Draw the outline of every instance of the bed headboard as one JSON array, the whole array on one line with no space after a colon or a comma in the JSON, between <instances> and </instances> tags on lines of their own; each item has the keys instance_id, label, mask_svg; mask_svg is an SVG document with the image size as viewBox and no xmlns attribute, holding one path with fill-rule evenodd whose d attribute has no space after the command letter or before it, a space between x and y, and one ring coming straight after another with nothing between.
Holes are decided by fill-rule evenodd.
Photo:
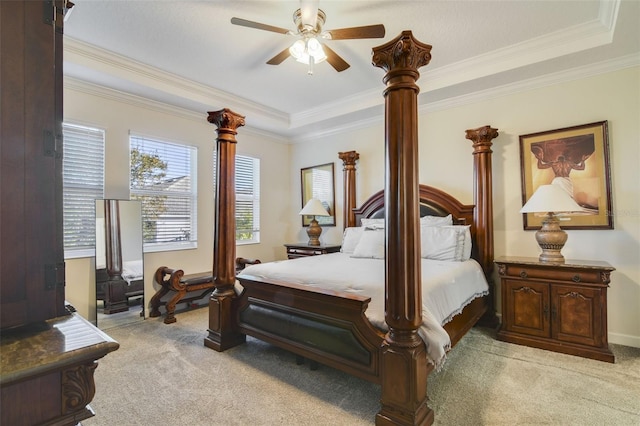
<instances>
[{"instance_id":1,"label":"bed headboard","mask_svg":"<svg viewBox=\"0 0 640 426\"><path fill-rule=\"evenodd\" d=\"M474 222L474 205L465 205L452 196L439 189L426 185L419 185L420 211L420 216L444 216L451 214L453 219L453 223L457 225L469 225L473 243L472 257L479 261L478 256L478 248L477 234ZM355 215L355 225L360 226L362 218L383 218L385 213L384 202L384 189L376 193L363 203L361 207L353 210Z\"/></svg>"},{"instance_id":2,"label":"bed headboard","mask_svg":"<svg viewBox=\"0 0 640 426\"><path fill-rule=\"evenodd\" d=\"M473 205L465 205L450 195L436 188L426 185L420 185L419 189L420 207L420 216L432 215L437 216L445 216L451 213L455 224L464 224L473 225ZM354 209L356 220L356 226L360 226L360 218L380 218L384 217L384 191L382 190L373 195L358 208Z\"/></svg>"},{"instance_id":3,"label":"bed headboard","mask_svg":"<svg viewBox=\"0 0 640 426\"><path fill-rule=\"evenodd\" d=\"M472 257L479 262L489 279L493 269L493 218L491 150L492 140L498 136L498 130L487 125L479 128L466 130L466 139L473 141L474 176L473 183L475 205L464 205L455 198L443 191L433 187L425 185L419 185L420 216L429 215L444 216L451 213L455 224L461 224L470 225L473 244ZM345 211L355 213L350 217L345 216L345 227L360 225L360 218L384 217L384 189L373 195L357 209L355 205L355 197L345 198ZM350 166L351 174L345 174L345 193L355 194L355 160ZM347 163L345 159L345 170L347 170Z\"/></svg>"}]
</instances>

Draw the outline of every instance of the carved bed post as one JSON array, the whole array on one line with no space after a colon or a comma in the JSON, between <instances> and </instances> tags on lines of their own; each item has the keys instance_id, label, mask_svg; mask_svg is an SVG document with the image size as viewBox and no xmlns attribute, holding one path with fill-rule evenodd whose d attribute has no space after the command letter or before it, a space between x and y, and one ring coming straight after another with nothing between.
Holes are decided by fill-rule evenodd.
<instances>
[{"instance_id":1,"label":"carved bed post","mask_svg":"<svg viewBox=\"0 0 640 426\"><path fill-rule=\"evenodd\" d=\"M491 155L492 140L498 136L498 130L487 125L479 128L466 130L466 139L473 141L474 175L474 202L476 206L474 210L474 223L477 235L477 240L481 243L477 246L478 258L486 276L489 277L493 268L493 255L494 251L493 242L493 213L492 190L492 160Z\"/></svg>"},{"instance_id":2,"label":"carved bed post","mask_svg":"<svg viewBox=\"0 0 640 426\"><path fill-rule=\"evenodd\" d=\"M490 326L497 325L498 320L495 314L495 287L492 275L494 258L493 210L492 189L492 140L499 135L498 130L488 125L479 128L466 130L466 138L473 142L474 174L474 203L476 207L474 211L474 224L479 244L473 247L477 252L477 258L482 267L490 287L489 306L483 320Z\"/></svg>"},{"instance_id":3,"label":"carved bed post","mask_svg":"<svg viewBox=\"0 0 640 426\"><path fill-rule=\"evenodd\" d=\"M220 352L245 341L245 335L233 331L232 319L234 302L237 296L235 292L235 264L236 252L235 229L235 177L236 129L245 124L244 117L226 108L221 110L208 113L208 121L217 126L217 163L214 238L213 269L212 271L215 289L210 298L209 307L209 324L208 335L205 339L204 345Z\"/></svg>"},{"instance_id":4,"label":"carved bed post","mask_svg":"<svg viewBox=\"0 0 640 426\"><path fill-rule=\"evenodd\" d=\"M110 280L121 279L123 263L122 258L120 226L119 204L119 200L104 200L104 206L105 226L106 230L105 234L106 250L106 269Z\"/></svg>"},{"instance_id":5,"label":"carved bed post","mask_svg":"<svg viewBox=\"0 0 640 426\"><path fill-rule=\"evenodd\" d=\"M382 383L381 410L376 416L376 425L402 424L417 425L433 423L433 412L427 405L427 377L429 370L427 363L424 343L417 332L422 320L419 203L419 171L417 129L417 96L420 88L415 83L419 77L418 68L429 63L431 46L415 40L411 31L403 31L396 39L373 49L373 65L384 69L386 73L383 79L387 86L384 92L385 100L385 148L386 152L385 197L386 262L385 267L385 320L389 328L382 346L381 359Z\"/></svg>"},{"instance_id":6,"label":"carved bed post","mask_svg":"<svg viewBox=\"0 0 640 426\"><path fill-rule=\"evenodd\" d=\"M122 278L123 263L121 242L119 200L105 200L104 205L105 224L106 266L108 281L104 286L104 314L111 314L129 310L125 294L128 283Z\"/></svg>"},{"instance_id":7,"label":"carved bed post","mask_svg":"<svg viewBox=\"0 0 640 426\"><path fill-rule=\"evenodd\" d=\"M359 154L355 151L349 151L347 152L339 152L339 157L343 162L343 187L344 191L343 200L343 228L352 227L356 226L355 214L353 210L356 206L356 162L359 158Z\"/></svg>"}]
</instances>

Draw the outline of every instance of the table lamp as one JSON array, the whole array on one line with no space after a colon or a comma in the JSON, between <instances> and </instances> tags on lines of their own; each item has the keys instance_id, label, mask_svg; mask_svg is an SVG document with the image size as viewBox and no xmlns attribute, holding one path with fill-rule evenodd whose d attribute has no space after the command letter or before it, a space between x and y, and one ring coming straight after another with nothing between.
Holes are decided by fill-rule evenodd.
<instances>
[{"instance_id":1,"label":"table lamp","mask_svg":"<svg viewBox=\"0 0 640 426\"><path fill-rule=\"evenodd\" d=\"M520 211L520 213L546 213L541 229L536 232L536 239L542 251L539 257L540 262L555 263L564 263L565 259L561 252L567 240L568 236L566 232L560 228L558 215L567 215L572 213L581 211L582 209L568 193L558 185L550 184L539 186L532 196L525 204Z\"/></svg>"},{"instance_id":2,"label":"table lamp","mask_svg":"<svg viewBox=\"0 0 640 426\"><path fill-rule=\"evenodd\" d=\"M299 215L313 216L310 224L307 229L307 233L309 237L308 245L313 246L320 246L319 238L322 232L322 228L319 225L315 217L318 216L330 216L327 211L319 200L315 198L311 198L306 204L300 212Z\"/></svg>"}]
</instances>

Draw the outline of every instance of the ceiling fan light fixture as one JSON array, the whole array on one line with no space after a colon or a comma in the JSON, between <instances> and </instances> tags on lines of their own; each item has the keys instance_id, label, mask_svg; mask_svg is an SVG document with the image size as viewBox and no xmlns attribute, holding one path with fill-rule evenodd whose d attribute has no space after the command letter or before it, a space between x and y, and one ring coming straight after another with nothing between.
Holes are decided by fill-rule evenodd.
<instances>
[{"instance_id":1,"label":"ceiling fan light fixture","mask_svg":"<svg viewBox=\"0 0 640 426\"><path fill-rule=\"evenodd\" d=\"M288 35L298 36L302 38L286 48L265 63L272 65L278 65L291 56L297 61L309 66L308 74L313 74L314 65L326 61L339 73L349 68L349 64L328 46L323 46L321 39L344 40L352 39L381 38L385 36L385 27L381 24L336 29L323 32L323 26L326 21L326 14L318 6L318 0L300 0L301 8L294 12L293 19L298 31L291 31L283 28L235 17L231 18L231 24Z\"/></svg>"},{"instance_id":2,"label":"ceiling fan light fixture","mask_svg":"<svg viewBox=\"0 0 640 426\"><path fill-rule=\"evenodd\" d=\"M290 54L299 62L305 64L310 64L310 57L312 57L315 64L325 61L327 57L321 44L314 36L305 40L297 40L289 49Z\"/></svg>"},{"instance_id":3,"label":"ceiling fan light fixture","mask_svg":"<svg viewBox=\"0 0 640 426\"><path fill-rule=\"evenodd\" d=\"M290 54L297 60L298 60L304 56L305 56L305 44L303 40L297 40L289 49Z\"/></svg>"}]
</instances>

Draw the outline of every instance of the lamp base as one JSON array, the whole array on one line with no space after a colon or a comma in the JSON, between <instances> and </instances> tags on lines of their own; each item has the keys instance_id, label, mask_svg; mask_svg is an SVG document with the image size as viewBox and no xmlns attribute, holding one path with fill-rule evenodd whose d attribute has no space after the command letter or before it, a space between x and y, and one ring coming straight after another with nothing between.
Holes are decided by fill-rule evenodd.
<instances>
[{"instance_id":1,"label":"lamp base","mask_svg":"<svg viewBox=\"0 0 640 426\"><path fill-rule=\"evenodd\" d=\"M540 262L553 263L564 263L566 258L560 253L568 238L568 236L566 232L560 228L558 217L551 213L548 213L543 222L541 229L536 232L536 239L542 251L539 257Z\"/></svg>"},{"instance_id":2,"label":"lamp base","mask_svg":"<svg viewBox=\"0 0 640 426\"><path fill-rule=\"evenodd\" d=\"M321 244L319 238L322 232L322 227L318 223L314 216L309 225L307 229L307 233L309 237L308 245L313 246L320 246Z\"/></svg>"}]
</instances>

